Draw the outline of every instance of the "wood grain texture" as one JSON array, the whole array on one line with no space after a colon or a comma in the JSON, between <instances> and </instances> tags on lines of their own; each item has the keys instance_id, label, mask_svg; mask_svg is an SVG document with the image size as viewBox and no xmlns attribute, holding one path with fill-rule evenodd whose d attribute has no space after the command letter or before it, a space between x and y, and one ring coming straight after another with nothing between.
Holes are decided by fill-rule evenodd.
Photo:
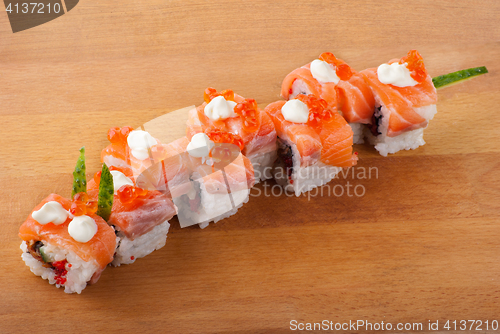
<instances>
[{"instance_id":1,"label":"wood grain texture","mask_svg":"<svg viewBox=\"0 0 500 334\"><path fill-rule=\"evenodd\" d=\"M4 257L0 263L0 333L59 331L82 332L107 331L189 333L289 333L291 319L303 322L366 320L373 322L421 322L469 319L500 320L500 120L498 113L500 102L500 2L495 0L473 1L307 1L299 4L285 1L104 1L81 1L70 13L41 26L13 34L5 13L0 13L0 218L0 240ZM251 199L237 214L203 230L194 227L180 229L175 218L165 247L134 264L106 270L97 285L87 287L81 295L67 295L31 273L21 260L17 230L35 205L52 191L68 197L71 191L71 174L81 146L86 145L89 176L100 169L99 152L107 144L106 131L111 126L140 125L174 110L201 103L203 89L210 85L220 89L231 88L245 97L255 98L261 106L279 99L280 84L286 73L329 50L359 70L399 57L413 47L420 51L432 76L485 64L491 73L439 91L438 113L425 133L426 146L383 158L368 146L356 146L361 161L354 171L331 182L332 187L363 186L364 197L322 193L299 197L266 197L274 183L257 186ZM181 115L172 119L167 135L175 137L183 133L184 122ZM362 170L372 168L372 178L362 178Z\"/></svg>"}]
</instances>

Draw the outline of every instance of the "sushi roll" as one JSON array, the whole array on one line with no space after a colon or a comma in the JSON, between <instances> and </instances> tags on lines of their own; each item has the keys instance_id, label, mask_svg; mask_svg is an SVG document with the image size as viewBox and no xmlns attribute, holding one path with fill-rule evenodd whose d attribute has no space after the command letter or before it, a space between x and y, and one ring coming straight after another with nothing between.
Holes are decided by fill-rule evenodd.
<instances>
[{"instance_id":1,"label":"sushi roll","mask_svg":"<svg viewBox=\"0 0 500 334\"><path fill-rule=\"evenodd\" d=\"M112 207L108 222L115 229L119 242L112 263L115 266L134 263L136 259L141 258L159 249L165 245L168 231L170 226L169 221L176 213L176 209L171 199L165 194L157 190L150 190L138 188L134 180L133 174L130 168L111 166L110 171L113 181L114 194ZM102 172L97 172L87 185L89 197L97 200Z\"/></svg>"},{"instance_id":2,"label":"sushi roll","mask_svg":"<svg viewBox=\"0 0 500 334\"><path fill-rule=\"evenodd\" d=\"M101 155L101 161L107 165L108 167L112 166L121 167L130 167L130 149L126 143L129 133L134 130L132 127L126 126L121 128L117 127L111 128L108 131L107 137L110 142L108 146L102 150Z\"/></svg>"},{"instance_id":3,"label":"sushi roll","mask_svg":"<svg viewBox=\"0 0 500 334\"><path fill-rule=\"evenodd\" d=\"M331 108L337 109L350 125L353 131L353 143L358 144L363 143L363 130L366 124L371 124L375 101L371 89L360 74L354 70L342 60L337 58L331 53L323 53L318 58L288 74L283 81L281 89L281 96L287 100L295 98L299 94L307 95L312 94L326 101Z\"/></svg>"},{"instance_id":4,"label":"sushi roll","mask_svg":"<svg viewBox=\"0 0 500 334\"><path fill-rule=\"evenodd\" d=\"M415 149L424 144L423 131L436 113L437 93L430 76L427 72L421 55L415 50L411 50L406 56L398 60L392 60L375 68L366 69L360 72L372 91L375 99L375 109L372 124L364 131L368 140L382 156L402 150Z\"/></svg>"},{"instance_id":5,"label":"sushi roll","mask_svg":"<svg viewBox=\"0 0 500 334\"><path fill-rule=\"evenodd\" d=\"M239 149L243 147L243 141L236 135L217 129L208 129L203 133L197 133L190 139L184 137L167 145L169 153L182 156L182 163L191 172L186 182L189 186L189 191L173 198L174 202L178 209L178 217L181 227L197 224L202 228L207 227L210 222L217 222L235 214L240 207L249 200L250 189L255 183L253 167L249 159L242 154Z\"/></svg>"},{"instance_id":6,"label":"sushi roll","mask_svg":"<svg viewBox=\"0 0 500 334\"><path fill-rule=\"evenodd\" d=\"M127 126L120 128L118 127L110 128L107 136L110 143L101 153L101 161L110 168L114 167L119 168L124 168L132 172L131 179L135 182L137 186L144 189L161 191L166 197L172 198L171 191L177 191L176 196L180 193L185 193L185 179L189 176L184 166L180 161L180 157L174 154L168 154L168 146L162 143L157 139L152 136L146 131Z\"/></svg>"},{"instance_id":7,"label":"sushi roll","mask_svg":"<svg viewBox=\"0 0 500 334\"><path fill-rule=\"evenodd\" d=\"M351 167L357 163L357 155L352 153L353 133L351 128L340 114L334 111L325 100L317 98L313 95L305 95L301 94L288 101L277 101L267 106L265 110L274 122L278 137L278 158L275 164L273 172L275 180L287 190L294 192L296 196L327 183L335 177L343 167Z\"/></svg>"},{"instance_id":8,"label":"sushi roll","mask_svg":"<svg viewBox=\"0 0 500 334\"><path fill-rule=\"evenodd\" d=\"M213 88L207 88L204 93L204 103L195 109L192 109L189 113L186 135L189 141L196 133L201 133L210 128L216 128L238 136L242 139L244 146L242 154L250 160L254 168L256 181L272 178L271 172L272 166L276 158L276 133L273 123L267 114L259 109L254 99L246 99L236 94L231 90L226 90L219 93Z\"/></svg>"},{"instance_id":9,"label":"sushi roll","mask_svg":"<svg viewBox=\"0 0 500 334\"><path fill-rule=\"evenodd\" d=\"M58 288L63 286L66 293L81 293L88 283L92 284L97 282L102 272L113 259L117 241L114 230L100 217L95 214L97 207L97 202L89 201L86 193L79 193L71 201L56 194L51 194L35 207L30 215L20 228L19 235L22 240L20 249L24 252L21 257L34 274L48 280L50 284L55 284Z\"/></svg>"}]
</instances>

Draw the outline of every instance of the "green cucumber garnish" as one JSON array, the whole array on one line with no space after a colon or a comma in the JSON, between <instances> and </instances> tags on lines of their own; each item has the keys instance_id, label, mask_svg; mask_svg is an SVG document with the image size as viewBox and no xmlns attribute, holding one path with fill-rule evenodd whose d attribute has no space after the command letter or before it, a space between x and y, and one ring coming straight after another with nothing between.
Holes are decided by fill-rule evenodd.
<instances>
[{"instance_id":1,"label":"green cucumber garnish","mask_svg":"<svg viewBox=\"0 0 500 334\"><path fill-rule=\"evenodd\" d=\"M101 173L101 177L99 187L98 202L98 206L97 215L101 216L104 220L108 220L110 216L113 203L114 191L113 178L106 164L103 164Z\"/></svg>"},{"instance_id":2,"label":"green cucumber garnish","mask_svg":"<svg viewBox=\"0 0 500 334\"><path fill-rule=\"evenodd\" d=\"M45 253L44 248L43 246L39 248L39 252L42 258L42 259L45 263L49 263L53 261L51 257L47 254Z\"/></svg>"},{"instance_id":3,"label":"green cucumber garnish","mask_svg":"<svg viewBox=\"0 0 500 334\"><path fill-rule=\"evenodd\" d=\"M73 182L72 193L71 198L73 198L75 194L82 192L86 192L86 177L85 154L85 149L83 146L80 150L80 156L75 167L75 169L73 173L74 178Z\"/></svg>"},{"instance_id":4,"label":"green cucumber garnish","mask_svg":"<svg viewBox=\"0 0 500 334\"><path fill-rule=\"evenodd\" d=\"M434 85L436 89L456 83L460 81L468 79L475 76L487 73L489 73L485 66L480 67L472 68L451 73L435 77L432 80Z\"/></svg>"}]
</instances>

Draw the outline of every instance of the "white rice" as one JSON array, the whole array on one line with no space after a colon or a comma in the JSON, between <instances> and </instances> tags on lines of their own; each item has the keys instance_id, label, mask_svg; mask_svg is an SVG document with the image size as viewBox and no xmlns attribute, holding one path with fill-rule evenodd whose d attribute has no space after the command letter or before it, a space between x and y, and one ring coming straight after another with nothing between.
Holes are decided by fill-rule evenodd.
<instances>
[{"instance_id":1,"label":"white rice","mask_svg":"<svg viewBox=\"0 0 500 334\"><path fill-rule=\"evenodd\" d=\"M363 144L364 142L364 128L367 127L363 124L359 123L348 123L351 128L353 132L353 144Z\"/></svg>"},{"instance_id":2,"label":"white rice","mask_svg":"<svg viewBox=\"0 0 500 334\"><path fill-rule=\"evenodd\" d=\"M276 159L277 153L275 148L274 150L266 153L257 153L246 156L251 162L254 170L255 180L255 185L261 181L272 178L272 167Z\"/></svg>"},{"instance_id":3,"label":"white rice","mask_svg":"<svg viewBox=\"0 0 500 334\"><path fill-rule=\"evenodd\" d=\"M221 220L229 217L237 213L238 209L242 207L246 203L249 201L249 190L241 190L236 192L231 193L234 202L234 206L226 212L219 215L213 218L209 218L209 219L203 222L199 223L199 227L203 229L208 226L210 222L216 223ZM209 203L216 203L217 198L218 194L211 194L208 196L204 196L207 202L209 197L214 198L214 201Z\"/></svg>"},{"instance_id":4,"label":"white rice","mask_svg":"<svg viewBox=\"0 0 500 334\"><path fill-rule=\"evenodd\" d=\"M134 263L136 259L144 257L152 252L161 248L166 244L167 235L170 225L167 220L161 224L156 226L150 231L132 240L127 237L119 229L117 234L120 239L119 245L116 251L112 265L115 266L119 266L122 264L129 264Z\"/></svg>"},{"instance_id":5,"label":"white rice","mask_svg":"<svg viewBox=\"0 0 500 334\"><path fill-rule=\"evenodd\" d=\"M227 193L209 193L203 183L200 183L200 194L201 200L198 212L193 212L187 204L179 197L172 199L178 208L178 215L181 226L182 227L198 224L202 229L208 226L210 222L216 223L223 219L234 215L243 204L248 202L250 190L248 189L244 189Z\"/></svg>"},{"instance_id":6,"label":"white rice","mask_svg":"<svg viewBox=\"0 0 500 334\"><path fill-rule=\"evenodd\" d=\"M377 130L381 133L377 136L374 136L368 127L365 128L365 135L371 145L375 145L375 149L383 156L395 153L401 150L406 150L415 149L425 144L423 137L424 128L417 129L405 132L395 137L390 137L386 136L389 122L390 113L383 104L379 113L378 109L381 105L381 101L377 95L375 95L376 105L375 116L382 115L381 121ZM429 121L433 118L437 111L435 104L419 108L414 108L415 111L424 118Z\"/></svg>"},{"instance_id":7,"label":"white rice","mask_svg":"<svg viewBox=\"0 0 500 334\"><path fill-rule=\"evenodd\" d=\"M66 259L68 263L67 263L65 268L67 271L65 283L61 285L56 283L55 274L54 269L43 267L43 263L36 259L28 252L26 242L23 241L20 247L23 252L22 259L34 274L48 280L50 284L55 284L57 288L64 286L64 291L67 293L81 293L99 267L96 261L94 260L86 262L73 252L44 242L44 252L55 261L61 261Z\"/></svg>"},{"instance_id":8,"label":"white rice","mask_svg":"<svg viewBox=\"0 0 500 334\"><path fill-rule=\"evenodd\" d=\"M303 80L299 79L296 79L292 84L292 92L289 96L288 99L292 99L296 97L297 95L302 94L308 95L312 93L311 92L307 84L305 84Z\"/></svg>"},{"instance_id":9,"label":"white rice","mask_svg":"<svg viewBox=\"0 0 500 334\"><path fill-rule=\"evenodd\" d=\"M293 169L291 177L292 182L291 184L286 171L278 170L279 167L283 168L283 166L275 166L273 172L276 182L284 187L286 191L294 192L297 197L304 193L321 186L331 181L343 168L324 164L323 162L319 161L309 166L301 167L301 157L295 143L287 141L282 142L282 139L278 140L278 145L282 147L286 144L291 147L293 156Z\"/></svg>"}]
</instances>

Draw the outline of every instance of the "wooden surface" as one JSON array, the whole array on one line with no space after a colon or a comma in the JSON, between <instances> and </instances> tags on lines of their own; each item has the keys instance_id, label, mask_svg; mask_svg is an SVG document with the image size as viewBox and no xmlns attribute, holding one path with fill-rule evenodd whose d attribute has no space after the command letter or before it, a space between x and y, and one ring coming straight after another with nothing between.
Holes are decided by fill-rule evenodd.
<instances>
[{"instance_id":1,"label":"wooden surface","mask_svg":"<svg viewBox=\"0 0 500 334\"><path fill-rule=\"evenodd\" d=\"M81 332L110 331L189 333L289 333L291 320L307 322L333 321L416 322L441 321L463 319L500 320L500 28L500 1L308 1L300 3L281 1L112 1L81 1L71 12L41 26L13 34L5 12L0 13L0 218L0 241L3 254L0 264L0 332ZM202 92L205 87L229 88L264 105L278 99L281 80L293 69L317 57L322 51L331 51L359 70L402 56L411 48L419 49L432 76L485 64L491 73L439 91L438 113L425 133L426 146L382 158L371 147L357 146L360 155L359 168L377 167L378 178L341 177L330 185L363 185L365 196L267 197L254 197L234 216L202 230L195 228L180 229L175 218L165 247L134 264L106 270L97 285L87 287L81 295L67 295L31 273L21 260L17 230L35 205L50 192L70 195L71 174L80 147L86 145L89 176L100 168L99 151L105 146L108 127L128 125L137 126L168 112L202 102ZM183 133L182 117L172 122L170 135Z\"/></svg>"}]
</instances>

